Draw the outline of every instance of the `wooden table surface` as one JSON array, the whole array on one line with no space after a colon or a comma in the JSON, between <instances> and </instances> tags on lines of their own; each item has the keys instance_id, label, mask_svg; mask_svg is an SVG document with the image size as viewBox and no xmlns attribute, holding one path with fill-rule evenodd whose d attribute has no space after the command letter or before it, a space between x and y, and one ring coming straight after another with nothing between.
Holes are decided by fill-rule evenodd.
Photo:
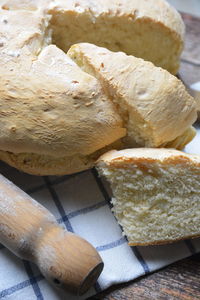
<instances>
[{"instance_id":1,"label":"wooden table surface","mask_svg":"<svg viewBox=\"0 0 200 300\"><path fill-rule=\"evenodd\" d=\"M173 264L161 270L128 283L112 287L102 293L95 296L89 299L120 300L161 300L159 299L166 300L195 300L200 299L200 254L198 254ZM200 19L183 13L182 16L186 25L186 32L185 49L181 61L180 76L185 83L189 85L200 80Z\"/></svg>"}]
</instances>

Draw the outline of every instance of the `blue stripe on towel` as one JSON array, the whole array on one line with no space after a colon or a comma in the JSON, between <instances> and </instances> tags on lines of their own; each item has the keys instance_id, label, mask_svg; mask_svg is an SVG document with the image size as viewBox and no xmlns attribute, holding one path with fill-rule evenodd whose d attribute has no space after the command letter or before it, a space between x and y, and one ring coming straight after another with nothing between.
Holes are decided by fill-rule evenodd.
<instances>
[{"instance_id":1,"label":"blue stripe on towel","mask_svg":"<svg viewBox=\"0 0 200 300\"><path fill-rule=\"evenodd\" d=\"M104 202L106 201L102 201L96 204L79 210L72 212L57 220L59 224L63 222L65 222L66 219L68 219L68 220L80 215L85 214L86 214L95 210L99 209L99 208L104 206L108 203Z\"/></svg>"},{"instance_id":2,"label":"blue stripe on towel","mask_svg":"<svg viewBox=\"0 0 200 300\"><path fill-rule=\"evenodd\" d=\"M65 217L64 223L68 231L73 232L73 229L69 220L66 215L65 211L62 205L57 193L56 192L49 179L46 175L44 178L43 176L46 185L49 191L56 206L59 212L62 219Z\"/></svg>"},{"instance_id":3,"label":"blue stripe on towel","mask_svg":"<svg viewBox=\"0 0 200 300\"><path fill-rule=\"evenodd\" d=\"M42 294L37 280L34 276L33 269L32 271L31 264L27 261L23 260L23 262L25 269L30 281L30 283L32 287L37 298L37 300L44 300L43 296Z\"/></svg>"},{"instance_id":4,"label":"blue stripe on towel","mask_svg":"<svg viewBox=\"0 0 200 300\"><path fill-rule=\"evenodd\" d=\"M127 242L126 238L124 237L123 237L120 239L115 241L108 244L103 245L96 247L96 250L100 252L103 251L118 247L119 246Z\"/></svg>"},{"instance_id":5,"label":"blue stripe on towel","mask_svg":"<svg viewBox=\"0 0 200 300\"><path fill-rule=\"evenodd\" d=\"M10 295L14 293L31 285L30 279L29 279L27 280L22 282L18 284L16 284L16 285L4 290L0 291L0 299L1 299ZM33 281L33 279L38 282L44 279L45 278L41 275L37 276L33 278L31 278Z\"/></svg>"},{"instance_id":6,"label":"blue stripe on towel","mask_svg":"<svg viewBox=\"0 0 200 300\"><path fill-rule=\"evenodd\" d=\"M131 246L131 248L134 254L140 263L144 270L144 273L147 274L151 271L150 270L147 264L141 254L137 247L133 246Z\"/></svg>"},{"instance_id":7,"label":"blue stripe on towel","mask_svg":"<svg viewBox=\"0 0 200 300\"><path fill-rule=\"evenodd\" d=\"M109 200L111 200L109 195L100 177L99 177L97 172L95 168L94 167L91 171L92 174L99 188L99 189L105 200L108 204L111 209L112 206L111 201Z\"/></svg>"}]
</instances>

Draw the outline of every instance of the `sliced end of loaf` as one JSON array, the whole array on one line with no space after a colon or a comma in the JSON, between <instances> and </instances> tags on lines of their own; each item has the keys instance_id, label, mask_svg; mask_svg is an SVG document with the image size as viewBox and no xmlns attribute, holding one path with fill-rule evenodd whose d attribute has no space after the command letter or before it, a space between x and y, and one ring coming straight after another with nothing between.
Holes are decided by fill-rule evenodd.
<instances>
[{"instance_id":1,"label":"sliced end of loaf","mask_svg":"<svg viewBox=\"0 0 200 300\"><path fill-rule=\"evenodd\" d=\"M111 151L101 157L97 163L97 168L100 174L105 176L111 184L113 191L114 198L112 200L113 210L116 217L131 245L142 245L161 244L183 239L190 237L195 237L200 235L199 225L200 227L200 158L193 155L188 155L179 151L166 149L144 149L140 148L120 151Z\"/></svg>"}]
</instances>

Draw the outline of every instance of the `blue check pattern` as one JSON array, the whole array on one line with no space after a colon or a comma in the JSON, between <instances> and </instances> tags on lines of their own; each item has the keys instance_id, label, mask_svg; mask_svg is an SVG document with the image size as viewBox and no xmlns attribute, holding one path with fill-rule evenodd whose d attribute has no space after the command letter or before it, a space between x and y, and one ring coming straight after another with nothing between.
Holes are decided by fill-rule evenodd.
<instances>
[{"instance_id":1,"label":"blue check pattern","mask_svg":"<svg viewBox=\"0 0 200 300\"><path fill-rule=\"evenodd\" d=\"M200 250L200 239L186 241L164 246L136 247L129 247L126 239L122 234L121 229L110 210L111 206L110 200L111 194L108 186L98 175L95 169L68 176L57 177L51 176L40 177L28 175L21 172L2 163L0 166L1 173L38 201L45 206L56 216L58 223L63 224L67 230L78 234L85 238L94 245L99 252L105 264L104 270L97 283L82 299L85 299L105 289L111 285L128 281L153 271L190 255L196 253ZM58 290L58 291L51 287L40 273L36 266L29 262L21 260L10 253L4 246L0 245L0 299L36 299L40 300L69 299L81 299Z\"/></svg>"}]
</instances>

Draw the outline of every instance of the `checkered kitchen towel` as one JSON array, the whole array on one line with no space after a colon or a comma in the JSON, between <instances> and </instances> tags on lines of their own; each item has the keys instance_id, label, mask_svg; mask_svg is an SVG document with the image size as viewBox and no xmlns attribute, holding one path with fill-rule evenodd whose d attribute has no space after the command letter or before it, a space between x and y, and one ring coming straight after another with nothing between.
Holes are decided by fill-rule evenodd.
<instances>
[{"instance_id":1,"label":"checkered kitchen towel","mask_svg":"<svg viewBox=\"0 0 200 300\"><path fill-rule=\"evenodd\" d=\"M200 239L190 240L180 242L169 245L142 247L129 247L127 243L126 238L122 236L121 230L110 210L110 191L108 186L98 176L95 170L92 170L69 176L59 177L43 177L31 176L20 172L6 165L2 164L0 168L1 173L8 178L38 201L49 209L56 217L58 222L64 224L67 229L78 234L86 239L94 245L99 252L105 264L104 270L97 283L82 299L84 299L114 284L126 282L160 268L178 260L200 251ZM17 299L30 300L34 299L45 300L65 299L70 300L78 298L57 290L50 286L40 273L36 266L28 262L19 259L6 249L0 245L0 299ZM191 144L187 146L186 151L192 153L200 153L200 128L198 134Z\"/></svg>"}]
</instances>

